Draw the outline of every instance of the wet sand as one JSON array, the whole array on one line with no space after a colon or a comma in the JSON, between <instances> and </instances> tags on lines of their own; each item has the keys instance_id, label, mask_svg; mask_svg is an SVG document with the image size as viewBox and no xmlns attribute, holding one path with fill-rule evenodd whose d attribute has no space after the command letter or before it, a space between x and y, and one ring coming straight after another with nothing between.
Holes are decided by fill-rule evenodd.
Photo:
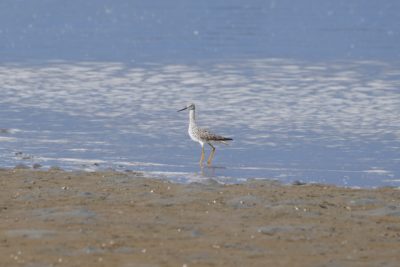
<instances>
[{"instance_id":1,"label":"wet sand","mask_svg":"<svg viewBox=\"0 0 400 267\"><path fill-rule=\"evenodd\" d=\"M80 173L16 169L0 171L0 252L1 266L400 266L400 190L392 188L368 190L349 189L323 185L298 185L286 186L270 181L252 181L237 185L221 185L211 181L201 184L182 185L145 177L140 173L118 173L114 172Z\"/></svg>"}]
</instances>

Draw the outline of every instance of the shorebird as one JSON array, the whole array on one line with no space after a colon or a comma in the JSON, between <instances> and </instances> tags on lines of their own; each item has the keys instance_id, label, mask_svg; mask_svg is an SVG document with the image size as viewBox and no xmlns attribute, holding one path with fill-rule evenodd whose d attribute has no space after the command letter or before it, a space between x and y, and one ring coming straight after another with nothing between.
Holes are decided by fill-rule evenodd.
<instances>
[{"instance_id":1,"label":"shorebird","mask_svg":"<svg viewBox=\"0 0 400 267\"><path fill-rule=\"evenodd\" d=\"M202 148L200 161L199 163L201 167L205 158L204 151L204 144L208 144L212 149L207 161L207 165L211 165L216 149L213 145L213 143L221 143L228 144L226 142L234 139L217 135L212 133L205 129L198 127L196 123L195 116L195 104L191 103L182 109L178 110L178 112L188 109L189 111L189 123L188 132L191 139L196 142L200 143Z\"/></svg>"}]
</instances>

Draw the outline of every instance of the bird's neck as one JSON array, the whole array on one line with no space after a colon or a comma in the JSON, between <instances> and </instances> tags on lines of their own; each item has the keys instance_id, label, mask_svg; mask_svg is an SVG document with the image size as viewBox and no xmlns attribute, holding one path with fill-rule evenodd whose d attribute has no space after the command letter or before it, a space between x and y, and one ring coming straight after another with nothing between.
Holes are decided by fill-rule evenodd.
<instances>
[{"instance_id":1,"label":"bird's neck","mask_svg":"<svg viewBox=\"0 0 400 267\"><path fill-rule=\"evenodd\" d=\"M195 126L195 110L190 110L189 115L189 126Z\"/></svg>"}]
</instances>

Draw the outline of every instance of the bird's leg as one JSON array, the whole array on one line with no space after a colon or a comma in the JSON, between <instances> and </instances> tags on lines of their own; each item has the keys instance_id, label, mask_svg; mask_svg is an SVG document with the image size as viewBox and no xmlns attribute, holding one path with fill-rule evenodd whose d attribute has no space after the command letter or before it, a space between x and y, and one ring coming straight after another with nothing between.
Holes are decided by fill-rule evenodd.
<instances>
[{"instance_id":1,"label":"bird's leg","mask_svg":"<svg viewBox=\"0 0 400 267\"><path fill-rule=\"evenodd\" d=\"M204 156L205 158L204 153L204 147L202 144L202 149L200 161L199 163L201 167L204 160Z\"/></svg>"},{"instance_id":2,"label":"bird's leg","mask_svg":"<svg viewBox=\"0 0 400 267\"><path fill-rule=\"evenodd\" d=\"M216 148L211 144L209 142L210 147L211 145L212 150L207 161L207 164L210 165L211 165L211 163L213 159Z\"/></svg>"}]
</instances>

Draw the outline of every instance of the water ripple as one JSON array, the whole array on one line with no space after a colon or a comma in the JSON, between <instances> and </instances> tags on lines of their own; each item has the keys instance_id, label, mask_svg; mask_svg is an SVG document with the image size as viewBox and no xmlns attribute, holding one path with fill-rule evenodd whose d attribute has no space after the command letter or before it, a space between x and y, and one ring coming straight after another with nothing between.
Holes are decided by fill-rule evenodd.
<instances>
[{"instance_id":1,"label":"water ripple","mask_svg":"<svg viewBox=\"0 0 400 267\"><path fill-rule=\"evenodd\" d=\"M9 112L23 112L24 116L18 120L23 122L26 129L11 135L2 133L0 142L14 143L16 137L28 142L29 138L37 138L39 145L71 145L69 152L85 153L96 146L105 146L103 151L111 151L110 145L117 142L121 145L128 140L118 138L131 136L137 148L144 147L148 154L177 147L184 149L189 143L181 139L186 137L186 116L176 113L177 109L192 101L197 104L200 124L209 126L218 131L234 137L235 145L227 150L234 156L245 153L251 154L254 149L289 151L299 147L311 146L303 154L313 154L312 145L349 153L360 146L359 155L363 153L373 154L371 162L382 157L391 161L399 156L400 122L400 64L375 61L310 62L282 59L253 60L210 62L196 65L166 64L131 65L115 62L69 62L57 61L38 64L21 63L0 65L1 96L0 105ZM99 128L81 129L77 125L89 123ZM48 135L44 134L47 120L52 122ZM58 114L70 116L66 121L59 121ZM78 144L78 138L85 138L85 148ZM63 133L49 138L56 128ZM5 118L2 122L14 128L13 123ZM375 151L370 144L375 142L379 148ZM27 131L32 130L39 136L29 135ZM270 156L259 152L259 158ZM98 152L97 159L105 159ZM168 162L179 166L182 162ZM36 122L43 126L37 130ZM107 140L99 136L110 135ZM34 116L42 116L42 121ZM121 161L114 156L115 162Z\"/></svg>"}]
</instances>

